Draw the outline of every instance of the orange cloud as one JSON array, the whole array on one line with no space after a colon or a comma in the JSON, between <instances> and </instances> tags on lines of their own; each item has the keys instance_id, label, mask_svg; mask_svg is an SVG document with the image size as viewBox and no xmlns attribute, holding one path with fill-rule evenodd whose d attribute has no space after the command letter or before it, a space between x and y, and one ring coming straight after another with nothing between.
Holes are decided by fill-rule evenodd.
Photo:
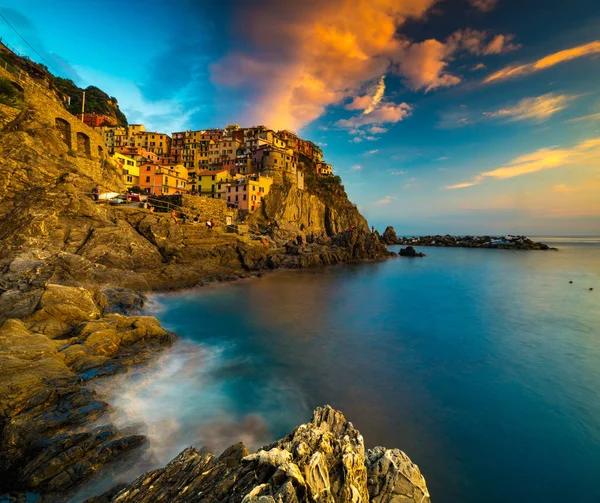
<instances>
[{"instance_id":1,"label":"orange cloud","mask_svg":"<svg viewBox=\"0 0 600 503\"><path fill-rule=\"evenodd\" d=\"M445 187L449 189L458 189L470 187L483 182L486 178L499 179L507 179L550 169L576 165L580 166L595 165L600 157L600 137L583 141L569 148L559 148L555 147L540 149L532 153L519 156L500 168L478 174L472 181L461 183Z\"/></svg>"},{"instance_id":2,"label":"orange cloud","mask_svg":"<svg viewBox=\"0 0 600 503\"><path fill-rule=\"evenodd\" d=\"M497 81L504 80L514 77L526 75L551 67L564 62L591 55L600 54L600 41L594 41L589 43L565 50L549 55L534 62L517 66L508 66L492 74L485 79L483 83L489 83Z\"/></svg>"},{"instance_id":3,"label":"orange cloud","mask_svg":"<svg viewBox=\"0 0 600 503\"><path fill-rule=\"evenodd\" d=\"M494 9L497 3L497 0L469 0L469 4L470 4L478 10L479 10L483 12L488 12Z\"/></svg>"},{"instance_id":4,"label":"orange cloud","mask_svg":"<svg viewBox=\"0 0 600 503\"><path fill-rule=\"evenodd\" d=\"M230 53L211 67L211 77L215 84L242 89L250 95L246 122L251 123L264 123L276 128L298 128L319 117L328 106L358 95L363 83L380 77L386 73L391 61L404 44L396 36L398 28L409 17L419 19L436 0L331 0L327 2L308 0L302 3L269 1L260 7L250 3L238 11L239 20L236 28L248 42L248 51ZM351 103L354 109L369 109L369 102L365 99Z\"/></svg>"},{"instance_id":5,"label":"orange cloud","mask_svg":"<svg viewBox=\"0 0 600 503\"><path fill-rule=\"evenodd\" d=\"M244 43L210 66L211 79L217 88L237 88L243 97L241 108L234 111L236 120L243 114L244 124L263 123L275 128L297 129L321 116L327 107L351 100L345 107L349 110L363 110L366 115L390 113L390 104L384 106L385 83L382 76L392 72L402 77L410 89L427 91L459 84L462 79L448 70L448 65L458 51L466 51L481 55L499 54L516 48L511 35L490 36L484 32L466 30L445 41L431 39L413 44L401 36L402 26L407 19L423 19L435 0L307 0L300 2L266 0L258 4L246 3L237 8L231 25ZM364 83L376 81L380 82L368 92L364 92Z\"/></svg>"},{"instance_id":6,"label":"orange cloud","mask_svg":"<svg viewBox=\"0 0 600 503\"><path fill-rule=\"evenodd\" d=\"M424 89L428 91L441 87L448 87L460 83L461 78L445 72L448 65L446 58L448 55L448 50L445 44L433 39L429 39L420 43L410 44L406 44L399 58L399 73L406 78L411 88L415 90Z\"/></svg>"},{"instance_id":7,"label":"orange cloud","mask_svg":"<svg viewBox=\"0 0 600 503\"><path fill-rule=\"evenodd\" d=\"M599 113L595 113L571 119L570 119L566 122L574 122L591 121L600 120L600 111Z\"/></svg>"},{"instance_id":8,"label":"orange cloud","mask_svg":"<svg viewBox=\"0 0 600 503\"><path fill-rule=\"evenodd\" d=\"M548 93L538 97L526 98L520 101L515 105L511 107L505 108L492 112L484 112L482 115L493 118L505 118L510 121L529 120L541 121L546 120L556 113L564 109L567 105L575 97L567 95L557 95L553 93Z\"/></svg>"}]
</instances>

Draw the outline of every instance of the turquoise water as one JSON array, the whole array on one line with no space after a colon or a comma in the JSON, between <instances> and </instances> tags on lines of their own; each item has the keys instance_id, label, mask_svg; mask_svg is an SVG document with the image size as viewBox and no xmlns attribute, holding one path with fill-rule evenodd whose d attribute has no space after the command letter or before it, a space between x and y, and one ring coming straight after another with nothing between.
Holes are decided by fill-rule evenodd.
<instances>
[{"instance_id":1,"label":"turquoise water","mask_svg":"<svg viewBox=\"0 0 600 503\"><path fill-rule=\"evenodd\" d=\"M218 451L240 438L254 448L281 436L309 418L313 407L327 403L342 410L364 436L367 446L383 445L402 449L422 468L435 503L600 502L600 346L600 240L554 241L560 252L530 252L429 248L425 259L397 259L376 263L347 265L296 272L280 272L258 279L173 295L157 295L149 311L183 339L150 370L110 385L120 423L145 420L153 456L144 467L164 463L189 444L206 445Z\"/></svg>"}]
</instances>

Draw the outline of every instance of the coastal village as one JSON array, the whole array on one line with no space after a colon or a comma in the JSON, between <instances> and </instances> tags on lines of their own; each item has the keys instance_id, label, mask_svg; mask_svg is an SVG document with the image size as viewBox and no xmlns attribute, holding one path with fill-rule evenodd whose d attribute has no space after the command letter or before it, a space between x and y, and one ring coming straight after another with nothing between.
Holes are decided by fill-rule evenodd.
<instances>
[{"instance_id":1,"label":"coastal village","mask_svg":"<svg viewBox=\"0 0 600 503\"><path fill-rule=\"evenodd\" d=\"M190 130L168 134L163 132L147 131L143 124L134 124L124 127L115 125L112 117L95 114L79 114L77 118L101 133L108 153L123 171L123 187L124 191L159 196L186 194L225 200L228 206L237 209L241 215L251 214L259 208L273 185L287 183L300 190L304 190L304 180L307 161L314 164L316 176L332 176L332 166L323 161L323 153L320 147L288 130L274 131L262 125L242 129L238 124L229 124L223 129Z\"/></svg>"}]
</instances>

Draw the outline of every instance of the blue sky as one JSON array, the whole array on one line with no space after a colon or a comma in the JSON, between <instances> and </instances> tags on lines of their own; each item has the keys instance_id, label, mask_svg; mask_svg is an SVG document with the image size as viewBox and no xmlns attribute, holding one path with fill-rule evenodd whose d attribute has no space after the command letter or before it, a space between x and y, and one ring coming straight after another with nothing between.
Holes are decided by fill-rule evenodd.
<instances>
[{"instance_id":1,"label":"blue sky","mask_svg":"<svg viewBox=\"0 0 600 503\"><path fill-rule=\"evenodd\" d=\"M569 4L556 0L343 0L292 2L270 0L250 2L150 1L145 2L6 0L0 2L1 13L39 53L39 56L0 19L0 36L9 46L82 85L95 85L117 97L129 120L163 132L219 126L232 122L293 129L323 146L326 157L343 180L349 194L374 226L394 225L399 233L525 233L533 235L600 235L600 4L594 0L583 0Z\"/></svg>"}]
</instances>

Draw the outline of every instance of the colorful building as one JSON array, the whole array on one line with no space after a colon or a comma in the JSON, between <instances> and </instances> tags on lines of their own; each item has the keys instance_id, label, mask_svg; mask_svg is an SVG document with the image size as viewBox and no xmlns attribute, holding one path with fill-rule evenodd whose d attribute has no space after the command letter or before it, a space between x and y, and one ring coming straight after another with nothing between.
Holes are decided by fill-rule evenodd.
<instances>
[{"instance_id":1,"label":"colorful building","mask_svg":"<svg viewBox=\"0 0 600 503\"><path fill-rule=\"evenodd\" d=\"M94 128L98 127L111 126L116 126L118 121L115 117L92 113L87 113L83 114L76 114L76 117L81 120L87 125Z\"/></svg>"},{"instance_id":2,"label":"colorful building","mask_svg":"<svg viewBox=\"0 0 600 503\"><path fill-rule=\"evenodd\" d=\"M139 182L140 170L138 162L134 159L118 152L112 153L112 158L122 167L123 171L123 180L126 187L128 189L134 186L139 187Z\"/></svg>"},{"instance_id":3,"label":"colorful building","mask_svg":"<svg viewBox=\"0 0 600 503\"><path fill-rule=\"evenodd\" d=\"M316 171L317 175L323 176L327 176L332 175L332 165L324 162L318 162L316 165Z\"/></svg>"},{"instance_id":4,"label":"colorful building","mask_svg":"<svg viewBox=\"0 0 600 503\"><path fill-rule=\"evenodd\" d=\"M145 148L147 151L166 156L170 155L171 145L172 140L170 136L164 133L152 132L138 132L133 135L135 139L135 146L138 147Z\"/></svg>"},{"instance_id":5,"label":"colorful building","mask_svg":"<svg viewBox=\"0 0 600 503\"><path fill-rule=\"evenodd\" d=\"M146 163L140 166L140 188L148 192L153 195L169 195L188 192L188 172L186 168L181 165L166 165Z\"/></svg>"},{"instance_id":6,"label":"colorful building","mask_svg":"<svg viewBox=\"0 0 600 503\"><path fill-rule=\"evenodd\" d=\"M230 206L235 207L243 214L247 214L252 213L258 209L263 203L264 199L269 192L273 182L272 178L255 175L247 177L241 177L233 183L227 185L226 189L227 203Z\"/></svg>"},{"instance_id":7,"label":"colorful building","mask_svg":"<svg viewBox=\"0 0 600 503\"><path fill-rule=\"evenodd\" d=\"M225 188L227 184L232 182L235 178L226 170L218 171L218 172L210 170L203 170L197 172L190 176L189 183L190 190L197 193L202 196L208 196L214 198L222 199L225 192Z\"/></svg>"}]
</instances>

